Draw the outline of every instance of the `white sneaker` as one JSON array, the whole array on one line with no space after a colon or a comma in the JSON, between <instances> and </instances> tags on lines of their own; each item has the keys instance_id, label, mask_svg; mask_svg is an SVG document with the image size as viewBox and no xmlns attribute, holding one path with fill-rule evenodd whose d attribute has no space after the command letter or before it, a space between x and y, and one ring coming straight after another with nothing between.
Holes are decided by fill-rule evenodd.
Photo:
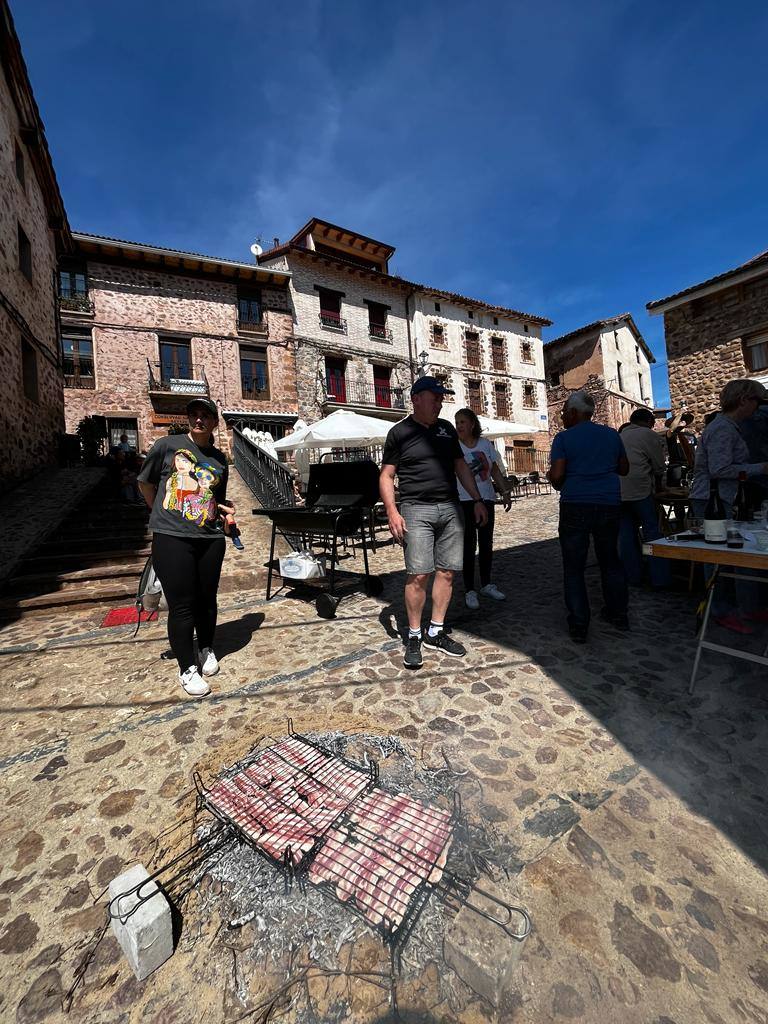
<instances>
[{"instance_id":1,"label":"white sneaker","mask_svg":"<svg viewBox=\"0 0 768 1024\"><path fill-rule=\"evenodd\" d=\"M468 591L465 596L465 603L468 608L472 610L478 610L480 606L479 598L475 590Z\"/></svg>"},{"instance_id":2,"label":"white sneaker","mask_svg":"<svg viewBox=\"0 0 768 1024\"><path fill-rule=\"evenodd\" d=\"M490 583L480 589L480 594L498 601L502 601L506 599L506 595L502 592L493 584Z\"/></svg>"},{"instance_id":3,"label":"white sneaker","mask_svg":"<svg viewBox=\"0 0 768 1024\"><path fill-rule=\"evenodd\" d=\"M210 688L207 683L199 673L197 667L193 665L188 668L185 672L179 672L179 679L183 689L189 695L195 697L202 697L210 693Z\"/></svg>"},{"instance_id":4,"label":"white sneaker","mask_svg":"<svg viewBox=\"0 0 768 1024\"><path fill-rule=\"evenodd\" d=\"M202 674L208 676L214 675L218 673L220 667L212 648L203 648L200 653L202 665Z\"/></svg>"}]
</instances>

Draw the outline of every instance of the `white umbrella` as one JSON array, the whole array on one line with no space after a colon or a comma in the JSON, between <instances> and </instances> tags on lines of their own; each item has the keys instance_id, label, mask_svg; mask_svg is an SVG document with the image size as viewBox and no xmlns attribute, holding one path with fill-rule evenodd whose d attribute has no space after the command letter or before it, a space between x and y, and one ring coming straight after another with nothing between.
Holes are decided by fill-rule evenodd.
<instances>
[{"instance_id":1,"label":"white umbrella","mask_svg":"<svg viewBox=\"0 0 768 1024\"><path fill-rule=\"evenodd\" d=\"M528 425L511 421L491 419L483 416L478 416L482 429L482 436L488 439L493 439L503 437L508 435L537 433L537 429Z\"/></svg>"},{"instance_id":2,"label":"white umbrella","mask_svg":"<svg viewBox=\"0 0 768 1024\"><path fill-rule=\"evenodd\" d=\"M345 410L338 410L327 417L310 425L304 430L296 432L276 442L274 446L277 451L287 451L314 448L345 447L363 447L381 444L394 424L390 421L362 415Z\"/></svg>"}]
</instances>

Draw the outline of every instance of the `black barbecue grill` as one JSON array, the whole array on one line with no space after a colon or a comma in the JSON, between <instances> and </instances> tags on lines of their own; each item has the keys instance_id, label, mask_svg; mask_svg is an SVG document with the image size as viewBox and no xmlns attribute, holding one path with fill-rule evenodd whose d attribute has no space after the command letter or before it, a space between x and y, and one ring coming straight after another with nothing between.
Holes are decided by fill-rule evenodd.
<instances>
[{"instance_id":1,"label":"black barbecue grill","mask_svg":"<svg viewBox=\"0 0 768 1024\"><path fill-rule=\"evenodd\" d=\"M338 591L336 570L339 557L339 543L359 541L363 552L365 592L371 597L380 594L383 588L381 578L370 574L367 531L372 520L371 511L379 499L379 469L374 462L368 460L355 462L337 462L319 463L311 466L305 506L254 509L252 514L268 516L272 524L266 595L267 600L272 599L272 577L281 575L275 568L275 541L279 533L291 547L313 550L318 546L329 562L327 585L316 598L317 615L326 618L333 618L343 594ZM324 580L291 580L292 585L311 585L313 590L324 584Z\"/></svg>"}]
</instances>

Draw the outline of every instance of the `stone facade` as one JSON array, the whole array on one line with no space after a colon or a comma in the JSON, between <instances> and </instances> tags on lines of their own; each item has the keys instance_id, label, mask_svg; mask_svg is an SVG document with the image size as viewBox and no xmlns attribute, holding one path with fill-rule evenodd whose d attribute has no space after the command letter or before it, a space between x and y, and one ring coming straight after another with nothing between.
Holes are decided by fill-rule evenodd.
<instances>
[{"instance_id":1,"label":"stone facade","mask_svg":"<svg viewBox=\"0 0 768 1024\"><path fill-rule=\"evenodd\" d=\"M548 420L541 334L542 319L537 317L514 319L480 306L469 308L447 298L444 294L421 291L416 296L413 323L414 345L418 353L427 352L429 360L426 371L444 377L456 396L443 404L446 417L452 419L456 410L474 404L477 413L493 418L512 420L534 428L535 434L518 436L532 440L536 449L549 450ZM472 353L468 351L467 338L477 334L477 342L471 347L479 349L479 365L471 365Z\"/></svg>"},{"instance_id":2,"label":"stone facade","mask_svg":"<svg viewBox=\"0 0 768 1024\"><path fill-rule=\"evenodd\" d=\"M65 389L67 430L73 431L82 417L96 414L116 422L136 420L139 450L147 448L155 438L167 434L170 423L184 420L184 410L191 393L160 390L160 340L189 340L193 379L204 382L221 411L235 411L246 417L264 413L278 413L296 416L295 361L292 339L293 327L286 289L266 288L262 290L263 326L253 331L238 330L237 285L212 275L172 272L168 269L128 266L121 262L89 259L86 263L89 301L94 305L92 313L61 312L64 332L71 328L90 332L93 346L93 388L69 387ZM269 394L262 399L243 397L239 352L244 345L266 349ZM217 442L225 451L229 449L230 439L224 417L220 419ZM150 389L150 373L156 384Z\"/></svg>"},{"instance_id":3,"label":"stone facade","mask_svg":"<svg viewBox=\"0 0 768 1024\"><path fill-rule=\"evenodd\" d=\"M696 424L700 429L705 414L718 408L718 392L729 380L751 376L765 383L768 379L768 368L752 372L745 357L745 348L753 335L768 334L768 270L765 275L740 284L730 285L726 281L720 290L698 298L694 297L663 312L667 352L671 405L678 410L686 402L688 410L694 414Z\"/></svg>"},{"instance_id":4,"label":"stone facade","mask_svg":"<svg viewBox=\"0 0 768 1024\"><path fill-rule=\"evenodd\" d=\"M45 141L7 7L0 5L0 27L2 62L0 73L0 362L0 429L3 439L3 458L0 479L5 487L56 461L58 447L57 436L64 428L64 403L58 342L55 279L57 250L67 243L68 229Z\"/></svg>"},{"instance_id":5,"label":"stone facade","mask_svg":"<svg viewBox=\"0 0 768 1024\"><path fill-rule=\"evenodd\" d=\"M595 421L617 429L628 420L634 409L653 407L650 365L653 358L629 315L605 321L600 321L548 343L544 346L547 392L550 422L550 433L555 434L561 429L560 411L567 396L577 390L587 390L596 401Z\"/></svg>"}]
</instances>

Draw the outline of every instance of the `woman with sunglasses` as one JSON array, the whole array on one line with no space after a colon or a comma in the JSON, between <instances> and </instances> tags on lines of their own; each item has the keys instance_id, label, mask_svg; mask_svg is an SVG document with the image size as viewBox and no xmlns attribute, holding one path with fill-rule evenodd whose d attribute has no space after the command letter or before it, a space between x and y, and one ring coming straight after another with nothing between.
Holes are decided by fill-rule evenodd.
<instances>
[{"instance_id":1,"label":"woman with sunglasses","mask_svg":"<svg viewBox=\"0 0 768 1024\"><path fill-rule=\"evenodd\" d=\"M139 487L151 511L149 526L153 533L152 561L168 604L168 638L179 667L179 682L189 696L202 697L211 692L205 677L216 674L220 669L213 648L217 616L217 593L225 549L224 518L235 513L232 503L225 503L228 478L226 456L213 445L213 432L219 419L215 403L207 398L195 398L187 406L189 433L157 439L148 454L138 478ZM195 634L197 638L198 660L194 648Z\"/></svg>"}]
</instances>

